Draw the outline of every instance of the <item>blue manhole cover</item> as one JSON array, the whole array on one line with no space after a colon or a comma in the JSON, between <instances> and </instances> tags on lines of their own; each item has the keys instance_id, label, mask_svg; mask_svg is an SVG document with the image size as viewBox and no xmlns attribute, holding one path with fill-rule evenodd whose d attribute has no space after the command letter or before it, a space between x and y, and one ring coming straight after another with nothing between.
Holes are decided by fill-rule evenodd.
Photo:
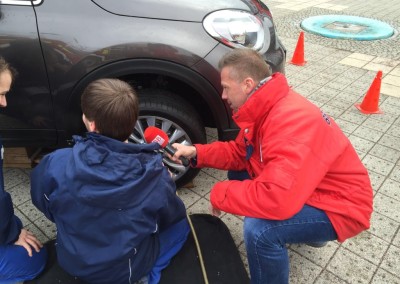
<instances>
[{"instance_id":1,"label":"blue manhole cover","mask_svg":"<svg viewBox=\"0 0 400 284\"><path fill-rule=\"evenodd\" d=\"M322 15L320 16L310 17L302 21L301 26L306 31L316 34L331 38L342 39L365 40L371 40L382 39L390 37L394 34L394 29L389 25L383 22L377 20L355 16L337 15Z\"/></svg>"}]
</instances>

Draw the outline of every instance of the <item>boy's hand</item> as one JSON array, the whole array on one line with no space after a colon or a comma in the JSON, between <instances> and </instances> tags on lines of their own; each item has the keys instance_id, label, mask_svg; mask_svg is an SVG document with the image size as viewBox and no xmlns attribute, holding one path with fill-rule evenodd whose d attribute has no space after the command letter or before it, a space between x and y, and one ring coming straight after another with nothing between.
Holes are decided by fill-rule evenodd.
<instances>
[{"instance_id":1,"label":"boy's hand","mask_svg":"<svg viewBox=\"0 0 400 284\"><path fill-rule=\"evenodd\" d=\"M25 229L21 229L21 231L18 239L15 243L15 245L19 245L24 247L27 251L29 256L31 257L32 255L32 248L34 248L36 252L39 252L40 250L43 246L39 240L29 231Z\"/></svg>"}]
</instances>

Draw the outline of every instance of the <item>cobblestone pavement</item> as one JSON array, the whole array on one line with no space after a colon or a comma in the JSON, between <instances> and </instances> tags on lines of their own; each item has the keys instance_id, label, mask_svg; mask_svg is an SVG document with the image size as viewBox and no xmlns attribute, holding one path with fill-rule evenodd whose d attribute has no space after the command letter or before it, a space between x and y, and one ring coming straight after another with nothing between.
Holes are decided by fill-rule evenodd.
<instances>
[{"instance_id":1,"label":"cobblestone pavement","mask_svg":"<svg viewBox=\"0 0 400 284\"><path fill-rule=\"evenodd\" d=\"M286 72L290 85L320 107L335 119L352 142L370 174L374 191L374 209L370 229L343 243L333 242L322 248L314 248L304 245L290 245L290 283L400 283L400 49L398 32L391 38L372 42L330 39L305 33L305 58L307 62L305 66L298 66L287 64ZM400 30L400 0L384 0L378 1L364 0L277 0L266 2L273 13L279 36L286 47L289 60L293 54L300 31L300 23L304 18L315 15L332 14L345 14L372 18L389 23L396 31ZM29 193L29 170L10 168L5 170L5 181L7 190L11 192L16 208L16 213L27 227L38 235L42 242L55 237L55 226L31 205ZM189 213L208 213L209 195L213 184L226 178L226 172L212 169L203 169L195 180L193 188L181 188L179 192L187 207ZM378 70L384 71L380 97L380 108L384 114L363 115L354 107L354 103L362 101ZM243 217L225 214L221 217L229 227L244 260L246 262L242 231ZM215 129L208 129L209 141L217 140L217 135Z\"/></svg>"}]
</instances>

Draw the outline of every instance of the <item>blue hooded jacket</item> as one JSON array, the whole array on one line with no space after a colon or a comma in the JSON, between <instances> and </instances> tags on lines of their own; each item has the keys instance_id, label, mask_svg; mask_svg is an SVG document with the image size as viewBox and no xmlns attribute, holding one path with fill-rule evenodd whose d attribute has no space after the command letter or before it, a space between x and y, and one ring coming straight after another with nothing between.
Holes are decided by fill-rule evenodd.
<instances>
[{"instance_id":1,"label":"blue hooded jacket","mask_svg":"<svg viewBox=\"0 0 400 284\"><path fill-rule=\"evenodd\" d=\"M76 143L73 148L62 149L45 156L38 166L31 173L31 194L33 204L57 225L57 251L59 263L66 271L91 283L133 283L149 272L158 256L159 250L158 236L163 230L185 218L185 206L176 194L176 187L162 161L161 155L155 151L160 147L157 143L147 144L124 143L95 133L88 133L87 138L74 137Z\"/></svg>"}]
</instances>

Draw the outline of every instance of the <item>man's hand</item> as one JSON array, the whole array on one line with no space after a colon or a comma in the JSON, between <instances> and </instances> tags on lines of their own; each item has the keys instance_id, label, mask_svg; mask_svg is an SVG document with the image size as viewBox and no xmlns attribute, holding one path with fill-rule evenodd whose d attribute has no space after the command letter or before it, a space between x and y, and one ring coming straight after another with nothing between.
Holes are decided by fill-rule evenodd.
<instances>
[{"instance_id":1,"label":"man's hand","mask_svg":"<svg viewBox=\"0 0 400 284\"><path fill-rule=\"evenodd\" d=\"M221 210L218 209L213 207L211 203L209 205L209 211L211 215L218 217L221 215Z\"/></svg>"},{"instance_id":2,"label":"man's hand","mask_svg":"<svg viewBox=\"0 0 400 284\"><path fill-rule=\"evenodd\" d=\"M29 231L25 229L21 229L21 231L18 239L15 243L15 245L19 245L24 247L27 251L29 256L31 257L32 255L32 248L34 248L36 252L39 252L40 250L43 246L39 240Z\"/></svg>"},{"instance_id":3,"label":"man's hand","mask_svg":"<svg viewBox=\"0 0 400 284\"><path fill-rule=\"evenodd\" d=\"M197 153L197 151L196 147L192 146L184 145L179 143L176 143L172 144L172 147L176 149L174 156L170 156L170 157L173 161L178 163L182 163L179 159L180 156L187 157L185 158L190 159L196 157Z\"/></svg>"}]
</instances>

